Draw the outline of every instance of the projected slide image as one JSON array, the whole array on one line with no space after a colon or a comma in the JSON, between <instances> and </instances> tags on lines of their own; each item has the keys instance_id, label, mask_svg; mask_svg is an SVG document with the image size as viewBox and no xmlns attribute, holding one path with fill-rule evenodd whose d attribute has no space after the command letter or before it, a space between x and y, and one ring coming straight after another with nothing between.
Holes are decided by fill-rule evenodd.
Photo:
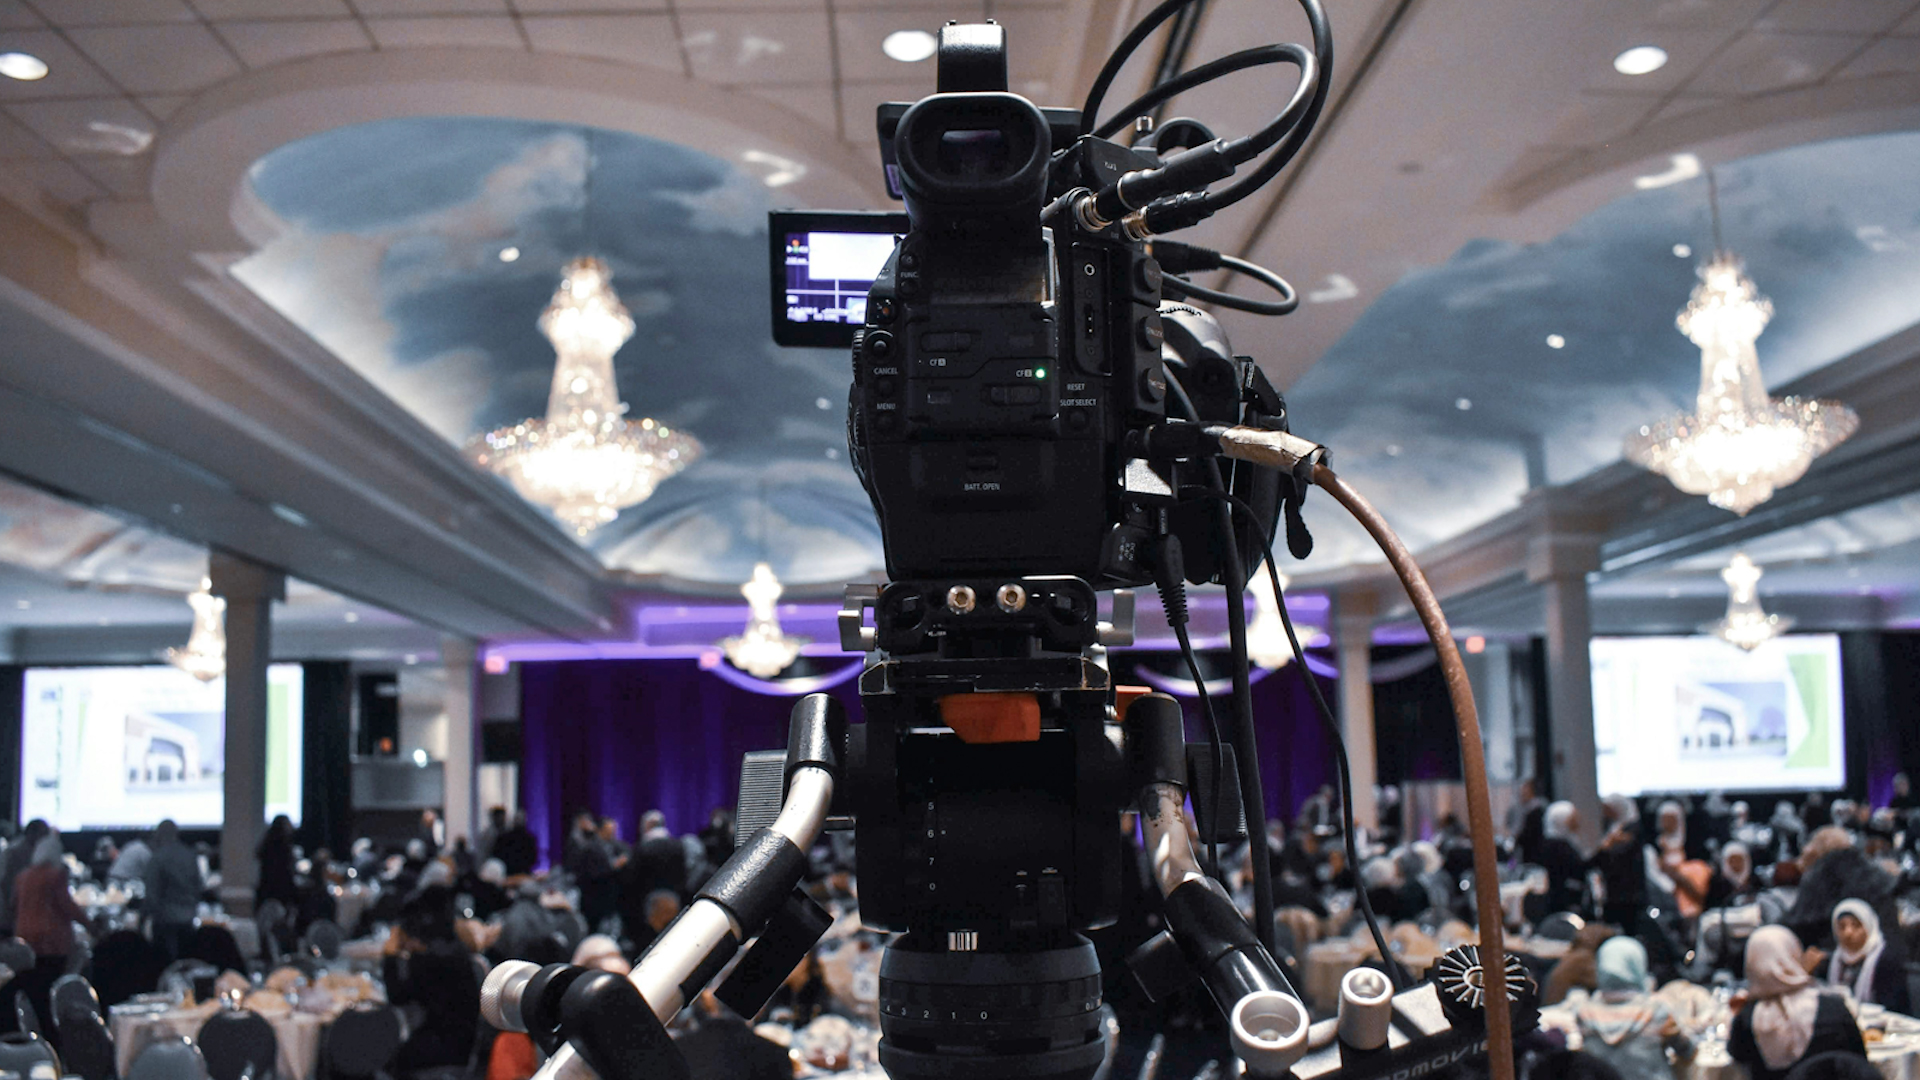
<instances>
[{"instance_id":1,"label":"projected slide image","mask_svg":"<svg viewBox=\"0 0 1920 1080\"><path fill-rule=\"evenodd\" d=\"M223 818L226 759L223 680L203 683L169 666L28 669L24 682L20 821L40 817L61 829L137 829L170 817L184 827L218 827ZM267 763L268 816L283 813L299 820L302 668L286 664L269 668Z\"/></svg>"},{"instance_id":2,"label":"projected slide image","mask_svg":"<svg viewBox=\"0 0 1920 1080\"><path fill-rule=\"evenodd\" d=\"M1597 765L1602 794L1636 794L1668 791L1820 789L1840 787L1844 781L1838 639L1831 635L1797 635L1775 640L1748 654L1713 638L1596 638L1592 650Z\"/></svg>"}]
</instances>

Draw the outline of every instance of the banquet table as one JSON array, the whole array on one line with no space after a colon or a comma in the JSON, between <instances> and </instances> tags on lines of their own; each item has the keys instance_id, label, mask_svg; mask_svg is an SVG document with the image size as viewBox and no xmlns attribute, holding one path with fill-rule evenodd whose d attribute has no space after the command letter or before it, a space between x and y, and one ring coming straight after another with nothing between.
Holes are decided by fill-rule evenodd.
<instances>
[{"instance_id":1,"label":"banquet table","mask_svg":"<svg viewBox=\"0 0 1920 1080\"><path fill-rule=\"evenodd\" d=\"M140 1052L158 1039L180 1036L196 1041L202 1025L223 1006L218 1002L182 1005L136 1001L114 1006L109 1010L118 1074L124 1076ZM278 1045L276 1072L280 1080L310 1080L317 1075L320 1047L324 1033L334 1018L357 998L354 994L344 993L329 996L319 1009L264 1006L253 1009L272 1026ZM380 998L377 989L368 984L360 997Z\"/></svg>"},{"instance_id":2,"label":"banquet table","mask_svg":"<svg viewBox=\"0 0 1920 1080\"><path fill-rule=\"evenodd\" d=\"M1886 1080L1920 1080L1920 1020L1881 1011L1862 1016L1862 1026L1883 1030L1883 1037L1867 1044L1869 1060ZM1744 1066L1732 1061L1720 1033L1725 1028L1717 1027L1696 1037L1694 1058L1685 1069L1675 1072L1686 1080L1748 1080L1749 1072ZM1580 1037L1573 1019L1575 1008L1570 1004L1541 1010L1541 1023L1568 1033L1568 1048L1579 1049Z\"/></svg>"}]
</instances>

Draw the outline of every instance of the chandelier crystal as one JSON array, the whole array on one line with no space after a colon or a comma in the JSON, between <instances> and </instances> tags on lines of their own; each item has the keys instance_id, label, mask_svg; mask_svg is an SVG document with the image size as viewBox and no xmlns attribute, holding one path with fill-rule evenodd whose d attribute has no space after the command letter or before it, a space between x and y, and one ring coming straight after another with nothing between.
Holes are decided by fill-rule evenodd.
<instances>
[{"instance_id":1,"label":"chandelier crystal","mask_svg":"<svg viewBox=\"0 0 1920 1080\"><path fill-rule=\"evenodd\" d=\"M227 600L211 594L211 581L204 578L199 589L185 596L194 616L189 638L184 648L167 648L163 655L167 662L205 683L224 676L226 646L223 618Z\"/></svg>"},{"instance_id":2,"label":"chandelier crystal","mask_svg":"<svg viewBox=\"0 0 1920 1080\"><path fill-rule=\"evenodd\" d=\"M739 589L750 605L749 619L742 634L723 639L720 644L727 659L736 667L763 680L773 678L797 660L802 647L811 639L784 634L779 622L775 604L784 590L768 563L756 563L751 578Z\"/></svg>"},{"instance_id":3,"label":"chandelier crystal","mask_svg":"<svg viewBox=\"0 0 1920 1080\"><path fill-rule=\"evenodd\" d=\"M1248 657L1253 664L1276 671L1294 660L1291 644L1287 636L1272 582L1266 573L1255 571L1249 584L1257 605L1255 617L1247 630ZM1323 644L1327 638L1313 627L1296 627L1303 649ZM1286 574L1280 574L1281 588L1286 588L1290 580Z\"/></svg>"},{"instance_id":4,"label":"chandelier crystal","mask_svg":"<svg viewBox=\"0 0 1920 1080\"><path fill-rule=\"evenodd\" d=\"M1729 587L1728 609L1724 618L1707 626L1707 630L1743 650L1750 651L1787 631L1794 623L1793 617L1765 613L1758 601L1757 585L1764 572L1743 552L1735 554L1720 575Z\"/></svg>"},{"instance_id":5,"label":"chandelier crystal","mask_svg":"<svg viewBox=\"0 0 1920 1080\"><path fill-rule=\"evenodd\" d=\"M612 363L615 352L633 335L635 323L612 288L608 266L599 258L581 257L565 266L561 285L539 319L539 327L552 344L557 357L546 416L499 428L474 440L467 449L476 462L506 479L523 498L548 508L581 537L614 520L620 511L646 500L661 481L685 468L701 453L700 443L688 434L673 431L649 418L632 423L624 418L629 407L619 400Z\"/></svg>"},{"instance_id":6,"label":"chandelier crystal","mask_svg":"<svg viewBox=\"0 0 1920 1080\"><path fill-rule=\"evenodd\" d=\"M1625 455L1634 463L1668 477L1683 492L1706 495L1711 503L1742 516L1803 475L1813 460L1849 437L1859 426L1856 413L1841 402L1768 397L1760 372L1755 343L1773 313L1770 301L1758 295L1739 260L1722 251L1698 271L1701 281L1676 319L1678 328L1702 350L1701 377L1695 410L1644 426L1626 440Z\"/></svg>"}]
</instances>

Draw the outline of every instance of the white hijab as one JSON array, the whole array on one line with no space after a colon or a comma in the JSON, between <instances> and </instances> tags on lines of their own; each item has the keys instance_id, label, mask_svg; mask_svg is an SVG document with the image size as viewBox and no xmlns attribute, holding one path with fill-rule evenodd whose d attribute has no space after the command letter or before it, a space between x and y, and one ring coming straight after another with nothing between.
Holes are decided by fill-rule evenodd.
<instances>
[{"instance_id":1,"label":"white hijab","mask_svg":"<svg viewBox=\"0 0 1920 1080\"><path fill-rule=\"evenodd\" d=\"M1795 933L1783 926L1769 925L1754 931L1746 945L1745 968L1753 998L1751 1020L1755 1040L1766 1068L1775 1071L1787 1069L1802 1058L1811 1042L1819 1000L1819 990L1801 964L1802 946Z\"/></svg>"},{"instance_id":2,"label":"white hijab","mask_svg":"<svg viewBox=\"0 0 1920 1080\"><path fill-rule=\"evenodd\" d=\"M1886 944L1877 915L1869 904L1857 898L1850 898L1837 904L1831 918L1836 935L1836 951L1829 964L1827 982L1836 985L1847 985L1842 982L1844 966L1859 965L1858 973L1849 988L1857 1002L1871 1001L1873 978ZM1856 953L1837 943L1838 922L1841 915L1851 915L1863 924L1869 934L1865 945Z\"/></svg>"}]
</instances>

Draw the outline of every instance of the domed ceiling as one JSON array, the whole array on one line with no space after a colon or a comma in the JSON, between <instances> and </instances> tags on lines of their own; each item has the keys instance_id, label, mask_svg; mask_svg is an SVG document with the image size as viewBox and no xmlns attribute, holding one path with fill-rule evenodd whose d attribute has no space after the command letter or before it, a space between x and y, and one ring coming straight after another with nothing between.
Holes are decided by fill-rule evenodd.
<instances>
[{"instance_id":1,"label":"domed ceiling","mask_svg":"<svg viewBox=\"0 0 1920 1080\"><path fill-rule=\"evenodd\" d=\"M767 162L761 176L678 145L625 133L512 120L429 118L392 120L338 129L283 147L256 163L241 218L264 243L233 269L238 278L452 444L544 412L555 355L535 324L569 258L594 253L609 262L615 286L638 327L616 358L616 378L634 420L645 415L694 434L706 447L702 459L585 541L610 567L697 584L738 584L764 558L786 580L838 584L881 564L878 530L867 500L845 459L846 364L837 351L776 348L768 337L765 214L780 203L781 162Z\"/></svg>"},{"instance_id":2,"label":"domed ceiling","mask_svg":"<svg viewBox=\"0 0 1920 1080\"><path fill-rule=\"evenodd\" d=\"M1533 487L1567 483L1620 459L1623 436L1654 417L1692 408L1699 381L1700 352L1674 326L1713 244L1706 176L1664 182L1691 170L1685 161L1673 173L1642 178L1647 185L1593 212L1551 240L1530 246L1483 239L1465 246L1443 265L1409 270L1287 393L1295 429L1332 447L1335 468L1378 503L1417 552L1510 510ZM1775 308L1757 349L1767 384L1775 388L1920 321L1920 185L1889 182L1890 178L1920 175L1920 135L1905 133L1824 142L1745 159L1716 169L1724 240ZM1316 515L1308 504L1319 547L1308 566L1320 570L1379 558L1371 540L1324 504Z\"/></svg>"},{"instance_id":3,"label":"domed ceiling","mask_svg":"<svg viewBox=\"0 0 1920 1080\"><path fill-rule=\"evenodd\" d=\"M764 558L784 580L834 586L882 565L873 514L844 457L845 362L836 350L782 350L768 340L765 211L782 203L780 162L753 163L753 172L686 148L629 134L523 121L436 118L393 120L335 130L282 148L257 162L239 219L262 246L234 269L241 280L451 443L543 412L554 355L534 324L568 258L589 253L604 257L639 329L615 359L621 392L634 411L698 436L706 456L585 541L609 566L704 589L736 585ZM1380 505L1418 551L1512 509L1533 486L1565 483L1619 459L1622 436L1648 419L1692 405L1699 353L1673 326L1712 244L1704 176L1672 182L1683 168L1598 209L1546 243L1472 242L1441 266L1412 267L1288 393L1297 430L1333 447L1335 466ZM1809 145L1734 162L1718 169L1724 236L1776 310L1758 349L1770 386L1817 369L1920 319L1920 186L1887 181L1920 174L1920 134L1894 134ZM1371 543L1321 499L1307 506L1320 543L1309 570L1376 560ZM1258 356L1258 339L1235 343Z\"/></svg>"}]
</instances>

